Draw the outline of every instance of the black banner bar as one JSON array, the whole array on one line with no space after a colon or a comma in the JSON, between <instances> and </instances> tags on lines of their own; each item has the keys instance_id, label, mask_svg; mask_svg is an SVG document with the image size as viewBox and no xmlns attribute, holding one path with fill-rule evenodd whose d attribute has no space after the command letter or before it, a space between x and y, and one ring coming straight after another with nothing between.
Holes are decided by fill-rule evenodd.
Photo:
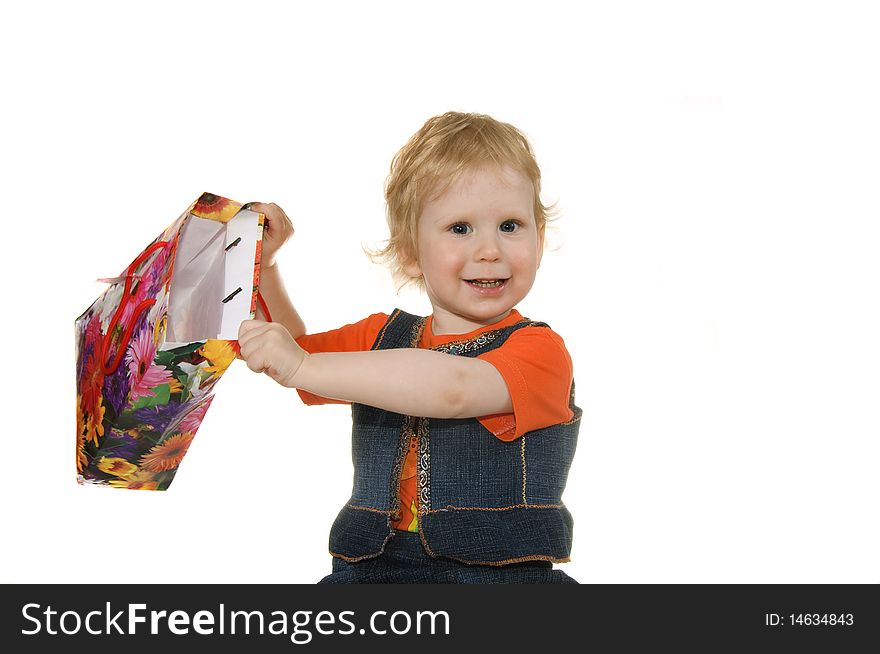
<instances>
[{"instance_id":1,"label":"black banner bar","mask_svg":"<svg viewBox=\"0 0 880 654\"><path fill-rule=\"evenodd\" d=\"M189 651L199 645L251 652L338 651L344 647L381 648L386 651L450 652L449 647L486 647L502 652L585 649L605 643L620 652L643 646L672 651L716 651L719 647L760 646L785 651L794 646L804 651L854 651L851 647L880 642L880 599L877 585L671 585L487 586L381 585L325 586L301 585L60 585L0 585L0 645L5 652L56 651L72 646L83 652Z\"/></svg>"}]
</instances>

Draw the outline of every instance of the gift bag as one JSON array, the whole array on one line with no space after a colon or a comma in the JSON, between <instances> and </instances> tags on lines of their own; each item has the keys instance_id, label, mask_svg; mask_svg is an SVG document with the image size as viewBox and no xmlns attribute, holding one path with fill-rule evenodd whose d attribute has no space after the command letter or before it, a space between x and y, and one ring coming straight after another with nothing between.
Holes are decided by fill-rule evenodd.
<instances>
[{"instance_id":1,"label":"gift bag","mask_svg":"<svg viewBox=\"0 0 880 654\"><path fill-rule=\"evenodd\" d=\"M77 393L77 427L76 466L78 483L130 489L164 490L169 487L212 401L214 386L238 353L237 335L240 321L254 317L258 293L263 216L225 198L205 193L156 239L117 278L100 280L111 284L76 321Z\"/></svg>"}]
</instances>

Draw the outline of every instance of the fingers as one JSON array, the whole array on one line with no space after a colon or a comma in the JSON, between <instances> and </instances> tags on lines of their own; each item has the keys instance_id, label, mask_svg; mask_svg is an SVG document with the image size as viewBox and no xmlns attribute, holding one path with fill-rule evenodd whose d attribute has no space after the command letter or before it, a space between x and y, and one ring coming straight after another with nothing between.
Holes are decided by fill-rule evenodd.
<instances>
[{"instance_id":1,"label":"fingers","mask_svg":"<svg viewBox=\"0 0 880 654\"><path fill-rule=\"evenodd\" d=\"M288 338L292 338L289 332L282 324L275 322L269 322L257 319L244 320L240 323L239 334L239 341L243 337L247 338L253 334L261 334L268 331L277 331L285 334Z\"/></svg>"},{"instance_id":2,"label":"fingers","mask_svg":"<svg viewBox=\"0 0 880 654\"><path fill-rule=\"evenodd\" d=\"M249 207L253 210L263 214L266 220L265 226L269 233L277 233L286 239L293 234L294 229L291 221L284 211L276 203L266 203L252 202Z\"/></svg>"},{"instance_id":3,"label":"fingers","mask_svg":"<svg viewBox=\"0 0 880 654\"><path fill-rule=\"evenodd\" d=\"M264 358L253 355L243 359L248 368L254 372L259 373L263 373L268 367L268 363Z\"/></svg>"},{"instance_id":4,"label":"fingers","mask_svg":"<svg viewBox=\"0 0 880 654\"><path fill-rule=\"evenodd\" d=\"M250 352L250 345L257 339L262 338L266 334L277 328L274 324L258 320L246 320L241 323L238 338L239 346L242 358L247 359Z\"/></svg>"},{"instance_id":5,"label":"fingers","mask_svg":"<svg viewBox=\"0 0 880 654\"><path fill-rule=\"evenodd\" d=\"M240 356L252 371L266 374L282 385L290 387L292 378L306 354L282 325L255 320L241 322L238 341Z\"/></svg>"},{"instance_id":6,"label":"fingers","mask_svg":"<svg viewBox=\"0 0 880 654\"><path fill-rule=\"evenodd\" d=\"M271 366L264 348L265 341L263 337L269 330L270 324L255 320L243 321L240 327L238 340L240 357L252 371L260 373L265 371Z\"/></svg>"},{"instance_id":7,"label":"fingers","mask_svg":"<svg viewBox=\"0 0 880 654\"><path fill-rule=\"evenodd\" d=\"M294 233L294 228L291 221L282 209L275 203L250 202L248 206L252 210L261 213L264 217L262 247L263 267L268 268L274 265L276 253Z\"/></svg>"},{"instance_id":8,"label":"fingers","mask_svg":"<svg viewBox=\"0 0 880 654\"><path fill-rule=\"evenodd\" d=\"M253 333L254 330L259 328L263 321L257 320L245 320L240 323L238 334L238 351L235 358L241 359L245 359L241 352L242 340L247 334Z\"/></svg>"},{"instance_id":9,"label":"fingers","mask_svg":"<svg viewBox=\"0 0 880 654\"><path fill-rule=\"evenodd\" d=\"M246 205L249 209L263 214L270 221L274 222L292 224L289 218L280 206L274 203L251 202Z\"/></svg>"},{"instance_id":10,"label":"fingers","mask_svg":"<svg viewBox=\"0 0 880 654\"><path fill-rule=\"evenodd\" d=\"M265 203L257 202L250 202L244 205L248 209L260 213L267 214L270 206Z\"/></svg>"},{"instance_id":11,"label":"fingers","mask_svg":"<svg viewBox=\"0 0 880 654\"><path fill-rule=\"evenodd\" d=\"M241 340L242 336L252 331L260 328L270 323L261 320L253 319L248 320L244 320L240 323L239 334L239 340Z\"/></svg>"},{"instance_id":12,"label":"fingers","mask_svg":"<svg viewBox=\"0 0 880 654\"><path fill-rule=\"evenodd\" d=\"M245 320L240 324L238 340L241 357L246 360L268 339L273 342L294 341L287 330L281 325L277 323L270 323L259 320Z\"/></svg>"}]
</instances>

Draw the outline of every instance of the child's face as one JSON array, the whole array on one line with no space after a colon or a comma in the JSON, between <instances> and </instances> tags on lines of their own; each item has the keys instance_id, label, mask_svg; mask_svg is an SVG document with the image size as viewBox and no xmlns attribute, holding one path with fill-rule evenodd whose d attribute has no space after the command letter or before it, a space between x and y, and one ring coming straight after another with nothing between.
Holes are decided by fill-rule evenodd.
<instances>
[{"instance_id":1,"label":"child's face","mask_svg":"<svg viewBox=\"0 0 880 654\"><path fill-rule=\"evenodd\" d=\"M434 309L433 330L435 334L467 332L502 319L524 298L532 287L543 251L543 233L538 233L534 215L534 191L530 180L516 169L490 166L466 172L441 195L425 203L418 224L418 261L406 267L406 272L415 277L423 275L427 294Z\"/></svg>"}]
</instances>

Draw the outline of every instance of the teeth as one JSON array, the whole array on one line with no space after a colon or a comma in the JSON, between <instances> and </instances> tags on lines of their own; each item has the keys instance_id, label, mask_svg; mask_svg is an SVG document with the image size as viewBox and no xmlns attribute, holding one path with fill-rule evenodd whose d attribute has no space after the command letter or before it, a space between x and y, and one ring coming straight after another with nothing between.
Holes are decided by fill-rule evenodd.
<instances>
[{"instance_id":1,"label":"teeth","mask_svg":"<svg viewBox=\"0 0 880 654\"><path fill-rule=\"evenodd\" d=\"M470 280L469 283L481 287L487 288L500 286L504 280L494 280L490 281L480 280Z\"/></svg>"}]
</instances>

